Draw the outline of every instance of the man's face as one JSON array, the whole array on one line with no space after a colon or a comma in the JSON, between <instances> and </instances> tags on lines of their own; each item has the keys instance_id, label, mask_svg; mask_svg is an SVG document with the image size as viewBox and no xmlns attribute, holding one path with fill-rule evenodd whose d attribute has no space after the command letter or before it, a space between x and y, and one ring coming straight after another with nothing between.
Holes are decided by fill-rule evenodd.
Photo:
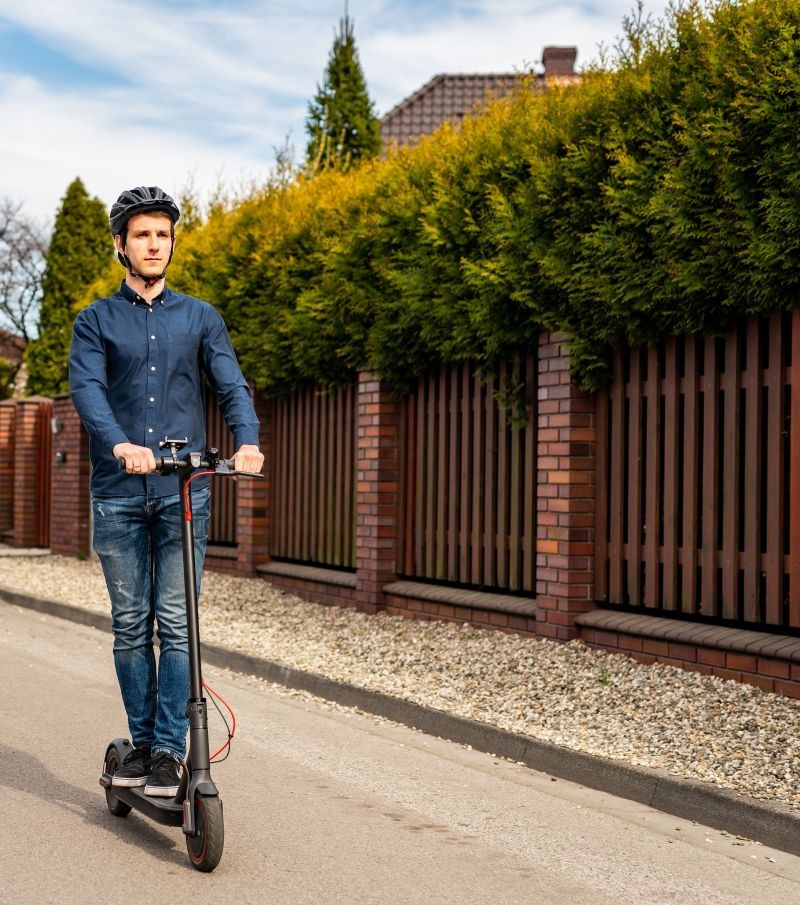
<instances>
[{"instance_id":1,"label":"man's face","mask_svg":"<svg viewBox=\"0 0 800 905\"><path fill-rule=\"evenodd\" d=\"M115 236L117 250L127 255L135 272L146 278L157 277L163 273L168 264L172 247L172 221L165 213L140 213L135 215L128 221L126 243L123 249L121 236Z\"/></svg>"}]
</instances>

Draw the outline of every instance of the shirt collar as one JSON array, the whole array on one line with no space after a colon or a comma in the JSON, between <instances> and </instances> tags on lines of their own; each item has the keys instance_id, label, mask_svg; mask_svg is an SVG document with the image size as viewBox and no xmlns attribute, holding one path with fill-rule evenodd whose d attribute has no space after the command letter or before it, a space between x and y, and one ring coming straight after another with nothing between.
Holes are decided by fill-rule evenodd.
<instances>
[{"instance_id":1,"label":"shirt collar","mask_svg":"<svg viewBox=\"0 0 800 905\"><path fill-rule=\"evenodd\" d=\"M120 293L125 300L133 304L141 303L147 305L148 303L141 296L128 286L124 279L120 288ZM163 305L170 295L170 290L165 286L159 295L153 298L152 302Z\"/></svg>"}]
</instances>

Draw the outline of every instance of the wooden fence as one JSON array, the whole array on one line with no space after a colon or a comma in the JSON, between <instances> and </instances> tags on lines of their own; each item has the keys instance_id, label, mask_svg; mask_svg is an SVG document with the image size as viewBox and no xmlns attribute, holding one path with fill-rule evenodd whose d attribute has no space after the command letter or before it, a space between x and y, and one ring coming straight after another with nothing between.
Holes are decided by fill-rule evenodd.
<instances>
[{"instance_id":1,"label":"wooden fence","mask_svg":"<svg viewBox=\"0 0 800 905\"><path fill-rule=\"evenodd\" d=\"M355 530L356 450L355 385L349 385L327 395L312 388L271 402L272 510L270 552L273 558L341 568L355 568Z\"/></svg>"},{"instance_id":2,"label":"wooden fence","mask_svg":"<svg viewBox=\"0 0 800 905\"><path fill-rule=\"evenodd\" d=\"M596 596L599 601L663 612L705 617L762 627L800 627L800 315L776 313L767 318L751 316L725 337L688 337L616 354L610 389L599 394L597 411Z\"/></svg>"},{"instance_id":3,"label":"wooden fence","mask_svg":"<svg viewBox=\"0 0 800 905\"><path fill-rule=\"evenodd\" d=\"M406 577L532 594L535 590L536 484L536 358L531 354L521 362L500 364L497 374L482 380L473 365L441 367L423 376L406 402L403 443L405 452L401 554L402 571Z\"/></svg>"},{"instance_id":4,"label":"wooden fence","mask_svg":"<svg viewBox=\"0 0 800 905\"><path fill-rule=\"evenodd\" d=\"M212 502L208 541L209 545L224 546L236 546L236 483L232 480L217 479L211 481ZM206 435L208 445L217 447L224 458L231 458L235 451L234 439L228 428L216 401L215 394L207 387L206 392Z\"/></svg>"}]
</instances>

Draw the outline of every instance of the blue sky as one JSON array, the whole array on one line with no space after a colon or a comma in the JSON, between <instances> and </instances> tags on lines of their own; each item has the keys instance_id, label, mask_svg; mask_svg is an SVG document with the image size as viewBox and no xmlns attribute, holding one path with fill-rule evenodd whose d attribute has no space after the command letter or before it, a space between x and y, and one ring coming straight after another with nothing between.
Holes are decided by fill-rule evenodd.
<instances>
[{"instance_id":1,"label":"blue sky","mask_svg":"<svg viewBox=\"0 0 800 905\"><path fill-rule=\"evenodd\" d=\"M221 183L235 191L263 178L274 162L275 150L289 139L301 157L305 147L304 120L307 103L321 78L344 4L343 0L109 0L0 0L0 195L24 202L24 210L42 222L51 220L67 184L78 174L91 192L109 205L123 187L156 183L175 193L192 182L202 198ZM362 64L378 114L384 113L439 72L510 72L538 67L544 45L577 45L579 66L596 57L598 45L612 46L633 0L349 0ZM646 11L661 16L668 0L645 0Z\"/></svg>"}]
</instances>

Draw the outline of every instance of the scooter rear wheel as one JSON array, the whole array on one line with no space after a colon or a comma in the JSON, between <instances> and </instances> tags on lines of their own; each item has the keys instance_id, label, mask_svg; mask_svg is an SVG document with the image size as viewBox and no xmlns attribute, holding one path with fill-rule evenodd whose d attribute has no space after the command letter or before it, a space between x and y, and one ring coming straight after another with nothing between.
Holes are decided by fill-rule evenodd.
<instances>
[{"instance_id":1,"label":"scooter rear wheel","mask_svg":"<svg viewBox=\"0 0 800 905\"><path fill-rule=\"evenodd\" d=\"M117 817L125 817L131 812L131 807L117 798L114 794L111 788L105 790L107 805L111 814ZM105 772L112 777L120 766L118 754L116 748L112 746L107 750L105 761Z\"/></svg>"},{"instance_id":2,"label":"scooter rear wheel","mask_svg":"<svg viewBox=\"0 0 800 905\"><path fill-rule=\"evenodd\" d=\"M192 865L198 870L204 872L213 871L220 862L224 844L224 832L222 803L220 797L196 795L194 803L195 835L186 837L187 849Z\"/></svg>"}]
</instances>

